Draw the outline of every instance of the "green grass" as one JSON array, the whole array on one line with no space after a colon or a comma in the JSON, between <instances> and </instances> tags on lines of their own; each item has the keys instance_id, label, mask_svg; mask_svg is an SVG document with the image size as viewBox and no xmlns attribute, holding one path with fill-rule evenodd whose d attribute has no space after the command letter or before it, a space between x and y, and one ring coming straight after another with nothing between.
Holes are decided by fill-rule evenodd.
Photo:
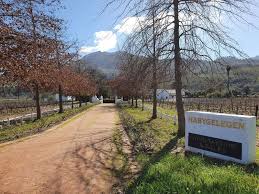
<instances>
[{"instance_id":1,"label":"green grass","mask_svg":"<svg viewBox=\"0 0 259 194\"><path fill-rule=\"evenodd\" d=\"M8 127L1 130L0 131L0 143L17 139L23 137L31 135L38 133L51 126L67 119L83 111L84 111L93 106L93 104L90 105L85 106L81 106L83 107L73 109L65 110L64 113L58 114L58 113L48 116L42 118L38 120L33 121L20 125Z\"/></svg>"},{"instance_id":2,"label":"green grass","mask_svg":"<svg viewBox=\"0 0 259 194\"><path fill-rule=\"evenodd\" d=\"M179 152L174 149L177 147L183 147L184 143L184 138L179 139L176 135L176 127L167 120L161 119L150 120L151 113L148 111L142 111L139 109L123 107L120 114L125 128L136 149L137 155L137 160L142 167L142 170L139 177L125 189L126 193L153 194L173 193L186 194L193 193L218 194L237 193L242 194L255 193L259 193L259 169L258 164L254 164L246 166L203 157L193 154L185 154L181 151ZM259 164L259 147L257 150L257 161ZM153 149L138 149L149 147Z\"/></svg>"},{"instance_id":3,"label":"green grass","mask_svg":"<svg viewBox=\"0 0 259 194\"><path fill-rule=\"evenodd\" d=\"M177 114L176 110L174 108L172 109L168 108L158 107L158 111L164 114L165 114L173 116Z\"/></svg>"},{"instance_id":4,"label":"green grass","mask_svg":"<svg viewBox=\"0 0 259 194\"><path fill-rule=\"evenodd\" d=\"M172 109L168 107L169 108L164 108L160 106L157 107L158 112L162 113L163 114L171 115L172 116L176 115L176 113L177 113L175 108L172 108ZM152 108L152 104L148 103L144 105L150 108Z\"/></svg>"},{"instance_id":5,"label":"green grass","mask_svg":"<svg viewBox=\"0 0 259 194\"><path fill-rule=\"evenodd\" d=\"M123 147L123 141L122 132L118 128L114 130L112 138L112 141L115 147L115 151L113 161L114 165L113 163L114 168L113 172L115 173L115 176L121 179L123 178L128 171L129 169L128 162L128 158L126 153L124 152Z\"/></svg>"},{"instance_id":6,"label":"green grass","mask_svg":"<svg viewBox=\"0 0 259 194\"><path fill-rule=\"evenodd\" d=\"M15 98L10 98L12 99L8 98L0 98L0 103L4 103L13 102L11 103L16 102L14 103L21 102L29 102L27 101L32 102L34 101L32 99L28 99L24 97L19 98L21 99Z\"/></svg>"},{"instance_id":7,"label":"green grass","mask_svg":"<svg viewBox=\"0 0 259 194\"><path fill-rule=\"evenodd\" d=\"M164 119L150 119L151 115L150 111L143 111L139 108L123 107L120 116L123 122L125 128L136 149L139 152L154 152L159 150L171 139L176 135L176 130L177 126L176 126L171 122Z\"/></svg>"},{"instance_id":8,"label":"green grass","mask_svg":"<svg viewBox=\"0 0 259 194\"><path fill-rule=\"evenodd\" d=\"M152 194L174 193L185 194L194 193L217 194L225 194L229 193L242 194L254 194L259 193L259 174L258 167L247 167L229 163L223 164L214 163L209 159L198 156L190 155L192 156L175 155L167 153L157 163L151 164L136 185L128 190L128 193L145 194L143 193ZM252 170L254 172L248 172Z\"/></svg>"}]
</instances>

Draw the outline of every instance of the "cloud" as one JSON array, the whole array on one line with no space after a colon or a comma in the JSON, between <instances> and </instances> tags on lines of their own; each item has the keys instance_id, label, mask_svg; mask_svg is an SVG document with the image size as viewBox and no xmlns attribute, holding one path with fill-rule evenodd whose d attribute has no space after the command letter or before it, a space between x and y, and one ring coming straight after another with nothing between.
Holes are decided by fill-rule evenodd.
<instances>
[{"instance_id":1,"label":"cloud","mask_svg":"<svg viewBox=\"0 0 259 194\"><path fill-rule=\"evenodd\" d=\"M108 51L112 49L116 48L118 42L120 42L119 38L120 34L126 35L127 36L141 29L141 25L147 25L153 22L151 20L145 16L137 16L139 17L133 16L135 17L127 17L125 18L119 23L114 27L113 31L103 31L95 32L94 46L85 46L81 47L80 52L83 53L89 53L99 51ZM173 29L174 25L173 21L172 12L162 12L156 17L160 18L160 25L167 25L168 30ZM186 26L196 19L195 15L191 14L185 14L181 12L179 15L180 21L181 19ZM209 13L211 14L209 15L213 21L216 20L221 20L220 14L217 12L213 13Z\"/></svg>"},{"instance_id":2,"label":"cloud","mask_svg":"<svg viewBox=\"0 0 259 194\"><path fill-rule=\"evenodd\" d=\"M102 51L102 52L111 50L112 49L116 48L117 42L117 35L111 31L100 31L95 33L95 38L94 42L95 46L85 46L81 47L80 52L83 53L89 53L98 51Z\"/></svg>"},{"instance_id":3,"label":"cloud","mask_svg":"<svg viewBox=\"0 0 259 194\"><path fill-rule=\"evenodd\" d=\"M94 41L94 46L82 46L80 49L80 53L84 54L98 51L102 51L102 52L111 50L112 49L116 48L118 40L118 36L117 38L118 33L129 35L135 31L139 30L141 26L141 21L142 23L145 19L144 15L140 17L128 17L123 19L119 24L114 27L113 31L103 31L95 32Z\"/></svg>"},{"instance_id":4,"label":"cloud","mask_svg":"<svg viewBox=\"0 0 259 194\"><path fill-rule=\"evenodd\" d=\"M141 25L142 22L145 21L145 17L143 16L139 16L141 17L128 17L124 19L117 25L116 25L114 29L118 32L120 33L124 33L124 34L128 35L140 29Z\"/></svg>"}]
</instances>

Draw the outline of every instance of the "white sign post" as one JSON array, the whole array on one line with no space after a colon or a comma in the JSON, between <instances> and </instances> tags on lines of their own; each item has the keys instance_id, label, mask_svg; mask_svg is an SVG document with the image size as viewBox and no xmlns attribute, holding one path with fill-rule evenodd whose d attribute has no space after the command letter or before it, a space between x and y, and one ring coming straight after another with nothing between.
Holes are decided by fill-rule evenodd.
<instances>
[{"instance_id":1,"label":"white sign post","mask_svg":"<svg viewBox=\"0 0 259 194\"><path fill-rule=\"evenodd\" d=\"M212 157L236 162L240 163L245 164L253 163L256 158L256 118L253 116L249 116L229 114L214 113L206 112L190 111L185 113L186 120L186 124L185 147L186 151L198 153Z\"/></svg>"},{"instance_id":2,"label":"white sign post","mask_svg":"<svg viewBox=\"0 0 259 194\"><path fill-rule=\"evenodd\" d=\"M94 96L92 96L91 102L94 103L98 102L99 100L96 95Z\"/></svg>"}]
</instances>

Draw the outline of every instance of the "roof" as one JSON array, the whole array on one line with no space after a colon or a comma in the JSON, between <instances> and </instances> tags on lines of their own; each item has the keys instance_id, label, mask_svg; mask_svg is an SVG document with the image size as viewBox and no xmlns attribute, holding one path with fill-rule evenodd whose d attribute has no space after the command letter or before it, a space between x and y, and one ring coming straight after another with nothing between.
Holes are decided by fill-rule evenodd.
<instances>
[{"instance_id":1,"label":"roof","mask_svg":"<svg viewBox=\"0 0 259 194\"><path fill-rule=\"evenodd\" d=\"M176 94L176 90L174 89L157 89L157 94L159 94L163 92L164 91L171 95L175 95Z\"/></svg>"}]
</instances>

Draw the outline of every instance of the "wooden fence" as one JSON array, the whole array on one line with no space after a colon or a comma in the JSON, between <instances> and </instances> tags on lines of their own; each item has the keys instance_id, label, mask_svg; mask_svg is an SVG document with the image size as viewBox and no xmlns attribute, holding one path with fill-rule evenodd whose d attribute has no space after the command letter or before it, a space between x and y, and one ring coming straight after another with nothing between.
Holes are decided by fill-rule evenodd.
<instances>
[{"instance_id":1,"label":"wooden fence","mask_svg":"<svg viewBox=\"0 0 259 194\"><path fill-rule=\"evenodd\" d=\"M228 113L244 115L248 115L255 116L259 119L258 110L259 102L259 98L251 98L246 97L248 98L232 98L234 99L226 98L185 98L183 99L184 105L185 110L188 111L192 110L201 111L215 112L224 113ZM175 108L175 101L158 101L158 106L171 109ZM150 100L147 101L150 102Z\"/></svg>"}]
</instances>

